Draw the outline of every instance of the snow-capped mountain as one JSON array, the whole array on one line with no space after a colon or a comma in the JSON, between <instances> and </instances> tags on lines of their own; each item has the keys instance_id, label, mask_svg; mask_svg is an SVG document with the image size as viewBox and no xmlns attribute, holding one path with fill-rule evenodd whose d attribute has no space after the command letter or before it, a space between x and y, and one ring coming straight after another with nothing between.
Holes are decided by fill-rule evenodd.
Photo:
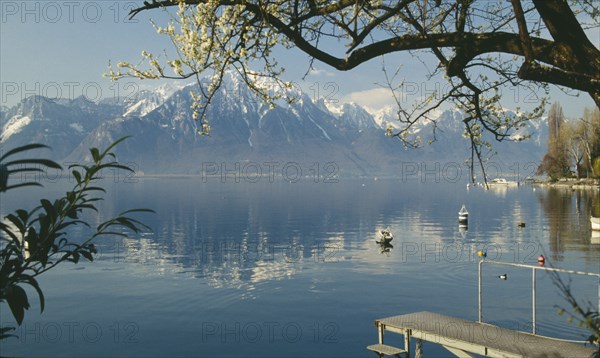
<instances>
[{"instance_id":1,"label":"snow-capped mountain","mask_svg":"<svg viewBox=\"0 0 600 358\"><path fill-rule=\"evenodd\" d=\"M88 101L83 96L69 101L55 101L39 96L32 96L25 99L6 112L0 122L0 144L4 149L31 143L41 143L52 147L52 157L56 159L64 158L76 148L86 136L98 126L101 121L113 118L121 113L121 107L107 104L98 104Z\"/></svg>"},{"instance_id":2,"label":"snow-capped mountain","mask_svg":"<svg viewBox=\"0 0 600 358\"><path fill-rule=\"evenodd\" d=\"M126 108L123 114L124 117L133 116L144 116L161 105L177 91L186 86L176 86L167 82L153 90L142 90L138 92L134 92L131 96L128 96L123 99L123 104Z\"/></svg>"},{"instance_id":3,"label":"snow-capped mountain","mask_svg":"<svg viewBox=\"0 0 600 358\"><path fill-rule=\"evenodd\" d=\"M380 126L375 120L372 115L367 112L364 108L357 104L352 102L348 103L344 103L340 106L336 106L332 104L326 105L321 98L318 102L319 108L324 108L319 104L323 102L323 106L337 119L336 126L353 130L359 130L378 128L386 128Z\"/></svg>"},{"instance_id":4,"label":"snow-capped mountain","mask_svg":"<svg viewBox=\"0 0 600 358\"><path fill-rule=\"evenodd\" d=\"M315 101L300 92L289 92L296 99L290 104L282 100L273 108L257 99L244 83L235 76L228 75L222 88L213 99L207 113L212 129L209 138L196 134L196 123L191 117L192 91L197 87L190 85L179 87L164 85L153 91L141 91L134 96L116 100L93 103L83 99L52 101L42 97L29 97L11 109L3 109L0 118L0 143L2 149L35 142L52 146L54 159L73 161L88 160L88 147L105 147L114 140L127 135L133 136L117 148L120 161L132 163L145 173L200 173L208 163L216 163L229 169L249 163L275 162L282 166L288 163L296 163L306 170L335 162L335 175L360 176L402 175L402 164L408 162L453 161L462 163L470 154L468 141L463 138L462 114L458 111L439 112L435 121L435 143L416 149L406 149L397 139L385 137L385 129L389 123L395 123L394 109L384 108L374 113L354 103L331 104L319 99ZM532 140L515 143L494 145L500 154L493 158L499 160L540 161L545 151L546 141L545 122L541 119L518 131L517 135L532 135ZM422 122L414 127L413 134L422 137L424 144L433 139L432 122Z\"/></svg>"}]
</instances>

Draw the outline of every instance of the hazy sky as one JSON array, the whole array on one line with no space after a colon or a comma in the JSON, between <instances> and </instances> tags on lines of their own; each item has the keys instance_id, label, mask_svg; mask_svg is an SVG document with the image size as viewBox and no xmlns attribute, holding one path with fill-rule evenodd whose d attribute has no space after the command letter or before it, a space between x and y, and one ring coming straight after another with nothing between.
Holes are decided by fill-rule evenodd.
<instances>
[{"instance_id":1,"label":"hazy sky","mask_svg":"<svg viewBox=\"0 0 600 358\"><path fill-rule=\"evenodd\" d=\"M0 105L11 106L28 96L36 94L51 97L73 98L83 95L92 100L128 95L137 90L155 87L160 83L153 81L137 81L126 79L115 83L101 77L111 60L115 64L121 60L138 63L142 49L157 54L172 48L167 38L156 33L149 21L150 17L160 24L166 24L168 16L163 10L141 13L132 22L127 19L129 9L141 5L141 1L11 1L1 0L0 5ZM315 70L305 80L301 80L309 64L307 56L296 50L281 50L278 62L286 68L285 80L297 82L311 97L325 96L342 102L351 100L376 109L392 102L391 96L376 83L384 82L381 59L376 59L349 72L339 72L319 62L315 62ZM427 81L423 65L408 55L395 54L386 58L386 63L392 67L402 62L402 73L406 78L408 89L403 99L408 102L416 100L422 95L437 88L443 88L445 82ZM594 106L588 94L581 94L577 97L567 96L553 89L551 100L560 100L568 117L580 116L584 106ZM503 106L511 108L532 106L535 102L531 93L509 89ZM600 42L600 30L590 38L596 43Z\"/></svg>"}]
</instances>

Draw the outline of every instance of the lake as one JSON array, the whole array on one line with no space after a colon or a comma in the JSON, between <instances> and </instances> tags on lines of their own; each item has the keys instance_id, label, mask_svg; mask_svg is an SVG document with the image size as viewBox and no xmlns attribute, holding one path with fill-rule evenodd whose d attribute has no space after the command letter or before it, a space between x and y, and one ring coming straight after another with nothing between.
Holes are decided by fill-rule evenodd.
<instances>
[{"instance_id":1,"label":"lake","mask_svg":"<svg viewBox=\"0 0 600 358\"><path fill-rule=\"evenodd\" d=\"M17 331L19 338L2 341L2 356L94 356L319 357L323 356L356 357L375 356L364 348L378 341L373 319L426 310L477 321L477 250L487 251L488 259L537 265L538 254L546 254L549 266L599 273L600 238L591 233L589 218L593 205L599 205L598 192L565 190L528 186L487 190L444 181L349 179L322 180L304 177L293 182L278 180L227 180L192 178L142 178L124 181L105 180L109 194L100 205L102 217L88 216L93 223L127 208L142 207L153 208L157 214L142 217L155 231L127 239L107 238L98 241L99 254L93 263L65 264L39 278L46 297L46 311L40 315L38 297L29 289L32 307L26 314L24 323ZM488 265L484 271L483 320L512 329L531 330L531 271ZM572 339L584 339L586 332L557 314L557 306L566 307L548 275L538 273L538 333ZM17 207L30 206L41 190L3 193L2 215ZM598 279L573 277L573 289L578 297L598 306ZM388 227L394 235L393 248L384 249L375 242L379 230ZM45 195L52 198L61 194L69 183L65 181L46 184ZM464 203L471 214L467 231L458 227L457 212ZM423 344L426 356L446 357L449 353L436 345ZM4 325L11 322L6 304L2 304ZM500 274L508 274L508 280L497 279Z\"/></svg>"}]
</instances>

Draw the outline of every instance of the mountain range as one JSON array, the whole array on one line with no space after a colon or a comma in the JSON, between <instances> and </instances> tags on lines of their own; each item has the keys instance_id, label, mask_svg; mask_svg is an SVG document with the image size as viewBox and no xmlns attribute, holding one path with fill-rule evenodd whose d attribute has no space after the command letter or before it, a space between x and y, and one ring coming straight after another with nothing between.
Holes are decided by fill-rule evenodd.
<instances>
[{"instance_id":1,"label":"mountain range","mask_svg":"<svg viewBox=\"0 0 600 358\"><path fill-rule=\"evenodd\" d=\"M260 101L237 76L228 75L225 85L214 97L206 113L211 125L210 137L197 135L191 109L193 85L177 87L164 85L152 90L141 91L130 97L91 102L82 97L71 100L53 100L39 96L30 96L11 108L1 107L0 112L0 145L3 151L29 143L42 143L52 147L51 158L65 162L89 161L89 147L105 147L115 140L128 135L133 136L116 148L119 161L132 164L144 174L203 174L209 170L213 174L246 169L255 174L266 168L293 168L296 175L316 174L339 176L404 176L408 167L414 173L415 164L421 171L426 165L443 167L449 163L466 169L465 160L471 156L469 142L463 136L462 113L457 110L439 111L436 122L436 142L427 144L433 137L433 122L422 122L413 127L413 133L422 137L424 145L416 149L405 148L398 139L384 136L388 123L394 124L394 110L385 107L377 112L369 111L355 103L328 103L322 99L313 99L302 93L293 93L297 100L290 104L281 100L273 107ZM547 127L545 118L531 122L514 136L531 136L526 141L494 143L496 154L490 160L502 168L507 175L514 172L510 167L517 163L521 166L540 163L546 149Z\"/></svg>"}]
</instances>

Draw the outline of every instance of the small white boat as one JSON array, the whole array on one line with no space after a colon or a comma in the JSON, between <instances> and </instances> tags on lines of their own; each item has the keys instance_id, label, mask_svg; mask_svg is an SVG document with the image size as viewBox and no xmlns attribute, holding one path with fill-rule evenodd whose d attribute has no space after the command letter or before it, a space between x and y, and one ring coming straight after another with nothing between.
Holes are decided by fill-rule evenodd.
<instances>
[{"instance_id":1,"label":"small white boat","mask_svg":"<svg viewBox=\"0 0 600 358\"><path fill-rule=\"evenodd\" d=\"M590 217L591 225L592 230L595 231L600 231L600 217L592 217L594 216Z\"/></svg>"},{"instance_id":2,"label":"small white boat","mask_svg":"<svg viewBox=\"0 0 600 358\"><path fill-rule=\"evenodd\" d=\"M388 243L392 241L393 240L393 236L389 229L390 228L386 229L380 230L381 240L378 242L384 243Z\"/></svg>"},{"instance_id":3,"label":"small white boat","mask_svg":"<svg viewBox=\"0 0 600 358\"><path fill-rule=\"evenodd\" d=\"M499 185L509 186L518 185L518 183L514 181L507 181L506 179L502 178L496 178L489 182L488 181L488 185Z\"/></svg>"},{"instance_id":4,"label":"small white boat","mask_svg":"<svg viewBox=\"0 0 600 358\"><path fill-rule=\"evenodd\" d=\"M465 206L466 205L463 205L458 213L459 224L460 223L466 223L468 220L469 213L468 212Z\"/></svg>"}]
</instances>

